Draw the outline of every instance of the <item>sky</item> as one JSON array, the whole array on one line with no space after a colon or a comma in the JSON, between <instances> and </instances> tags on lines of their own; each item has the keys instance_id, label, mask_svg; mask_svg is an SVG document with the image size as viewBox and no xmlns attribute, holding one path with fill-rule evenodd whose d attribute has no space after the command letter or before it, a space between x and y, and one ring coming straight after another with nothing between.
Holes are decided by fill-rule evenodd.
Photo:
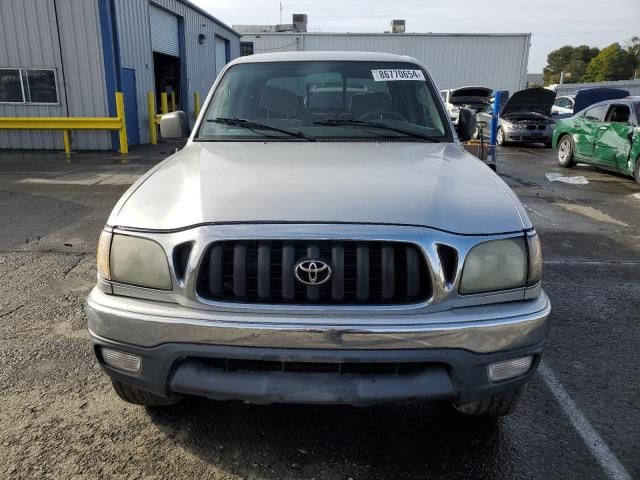
<instances>
[{"instance_id":1,"label":"sky","mask_svg":"<svg viewBox=\"0 0 640 480\"><path fill-rule=\"evenodd\" d=\"M531 0L527 1L457 0L283 0L282 23L291 23L291 14L296 13L308 13L308 31L331 32L382 32L388 30L391 19L405 19L407 32L462 33L532 33L528 72L541 73L549 52L567 44L575 46L585 44L601 48L617 42L622 45L633 36L640 36L640 0ZM191 0L228 25L237 24L279 24L279 2L275 0Z\"/></svg>"}]
</instances>

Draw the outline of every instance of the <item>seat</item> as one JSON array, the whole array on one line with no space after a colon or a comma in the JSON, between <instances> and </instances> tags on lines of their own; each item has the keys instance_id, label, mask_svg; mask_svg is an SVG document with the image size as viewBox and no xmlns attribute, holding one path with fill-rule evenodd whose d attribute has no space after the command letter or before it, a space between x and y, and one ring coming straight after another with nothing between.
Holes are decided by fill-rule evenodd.
<instances>
[{"instance_id":1,"label":"seat","mask_svg":"<svg viewBox=\"0 0 640 480\"><path fill-rule=\"evenodd\" d=\"M301 98L294 93L288 90L273 86L265 86L261 94L259 104L261 108L269 112L271 118L288 118L295 117L299 110L301 103Z\"/></svg>"}]
</instances>

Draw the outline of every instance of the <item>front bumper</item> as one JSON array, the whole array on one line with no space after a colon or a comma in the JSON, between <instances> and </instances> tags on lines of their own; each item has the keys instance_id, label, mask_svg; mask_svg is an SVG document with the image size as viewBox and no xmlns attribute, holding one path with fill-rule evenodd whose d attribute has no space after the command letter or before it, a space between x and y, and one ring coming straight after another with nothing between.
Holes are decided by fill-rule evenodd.
<instances>
[{"instance_id":1,"label":"front bumper","mask_svg":"<svg viewBox=\"0 0 640 480\"><path fill-rule=\"evenodd\" d=\"M456 309L443 312L414 315L410 323L406 315L390 315L382 321L378 318L369 325L349 325L349 317L318 316L315 323L309 323L309 314L303 321L295 315L260 315L260 322L246 313L221 313L186 308L179 305L108 295L94 288L87 302L89 329L98 359L107 373L120 381L163 396L193 394L221 400L236 399L260 403L320 403L366 405L380 402L446 398L462 404L492 395L527 381L537 366L549 325L550 304L543 291L537 299ZM300 363L422 363L426 368L406 375L310 373L259 371L228 371L211 365L207 359L232 359ZM534 365L528 373L514 379L496 383L489 382L486 374L487 364L526 355L534 355ZM127 373L104 365L99 347L108 347L142 356L142 371L138 374Z\"/></svg>"},{"instance_id":2,"label":"front bumper","mask_svg":"<svg viewBox=\"0 0 640 480\"><path fill-rule=\"evenodd\" d=\"M538 131L516 130L505 130L505 137L506 141L511 142L533 142L546 143L551 142L552 138L553 130Z\"/></svg>"}]
</instances>

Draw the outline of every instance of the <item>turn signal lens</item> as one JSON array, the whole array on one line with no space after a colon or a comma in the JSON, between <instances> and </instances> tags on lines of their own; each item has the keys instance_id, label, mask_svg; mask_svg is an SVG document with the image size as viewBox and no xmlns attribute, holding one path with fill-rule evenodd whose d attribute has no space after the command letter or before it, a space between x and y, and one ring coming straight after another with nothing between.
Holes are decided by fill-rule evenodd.
<instances>
[{"instance_id":1,"label":"turn signal lens","mask_svg":"<svg viewBox=\"0 0 640 480\"><path fill-rule=\"evenodd\" d=\"M137 373L141 371L142 360L140 356L108 348L102 348L101 350L103 362L111 367L133 373Z\"/></svg>"},{"instance_id":2,"label":"turn signal lens","mask_svg":"<svg viewBox=\"0 0 640 480\"><path fill-rule=\"evenodd\" d=\"M525 374L530 370L533 360L533 356L527 356L490 364L488 367L488 377L491 382L496 382L516 377Z\"/></svg>"},{"instance_id":3,"label":"turn signal lens","mask_svg":"<svg viewBox=\"0 0 640 480\"><path fill-rule=\"evenodd\" d=\"M527 285L532 286L538 284L542 278L543 268L541 244L539 236L535 233L527 236L527 246L529 259L528 278Z\"/></svg>"},{"instance_id":4,"label":"turn signal lens","mask_svg":"<svg viewBox=\"0 0 640 480\"><path fill-rule=\"evenodd\" d=\"M97 268L98 276L106 280L111 280L110 271L110 267L109 263L111 242L112 238L112 233L108 231L103 230L99 238L97 253Z\"/></svg>"}]
</instances>

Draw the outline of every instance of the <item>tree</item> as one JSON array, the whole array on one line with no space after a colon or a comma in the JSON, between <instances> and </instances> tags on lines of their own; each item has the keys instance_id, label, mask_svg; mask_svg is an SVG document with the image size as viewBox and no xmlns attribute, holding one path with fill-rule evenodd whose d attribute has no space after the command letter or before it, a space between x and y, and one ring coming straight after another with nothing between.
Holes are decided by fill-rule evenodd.
<instances>
[{"instance_id":1,"label":"tree","mask_svg":"<svg viewBox=\"0 0 640 480\"><path fill-rule=\"evenodd\" d=\"M640 69L640 36L633 36L627 43L626 50L634 56L635 60L635 66L636 70Z\"/></svg>"},{"instance_id":2,"label":"tree","mask_svg":"<svg viewBox=\"0 0 640 480\"><path fill-rule=\"evenodd\" d=\"M582 81L589 82L597 82L609 80L627 80L632 78L637 64L637 59L632 52L624 49L617 43L614 43L604 49L595 57L589 63Z\"/></svg>"},{"instance_id":3,"label":"tree","mask_svg":"<svg viewBox=\"0 0 640 480\"><path fill-rule=\"evenodd\" d=\"M586 45L582 45L577 47L567 45L549 53L547 60L547 65L543 70L545 85L555 84L559 83L562 70L570 75L565 76L564 83L575 83L580 81L586 70L587 66L592 59L599 54L599 49L595 47L590 47Z\"/></svg>"}]
</instances>

